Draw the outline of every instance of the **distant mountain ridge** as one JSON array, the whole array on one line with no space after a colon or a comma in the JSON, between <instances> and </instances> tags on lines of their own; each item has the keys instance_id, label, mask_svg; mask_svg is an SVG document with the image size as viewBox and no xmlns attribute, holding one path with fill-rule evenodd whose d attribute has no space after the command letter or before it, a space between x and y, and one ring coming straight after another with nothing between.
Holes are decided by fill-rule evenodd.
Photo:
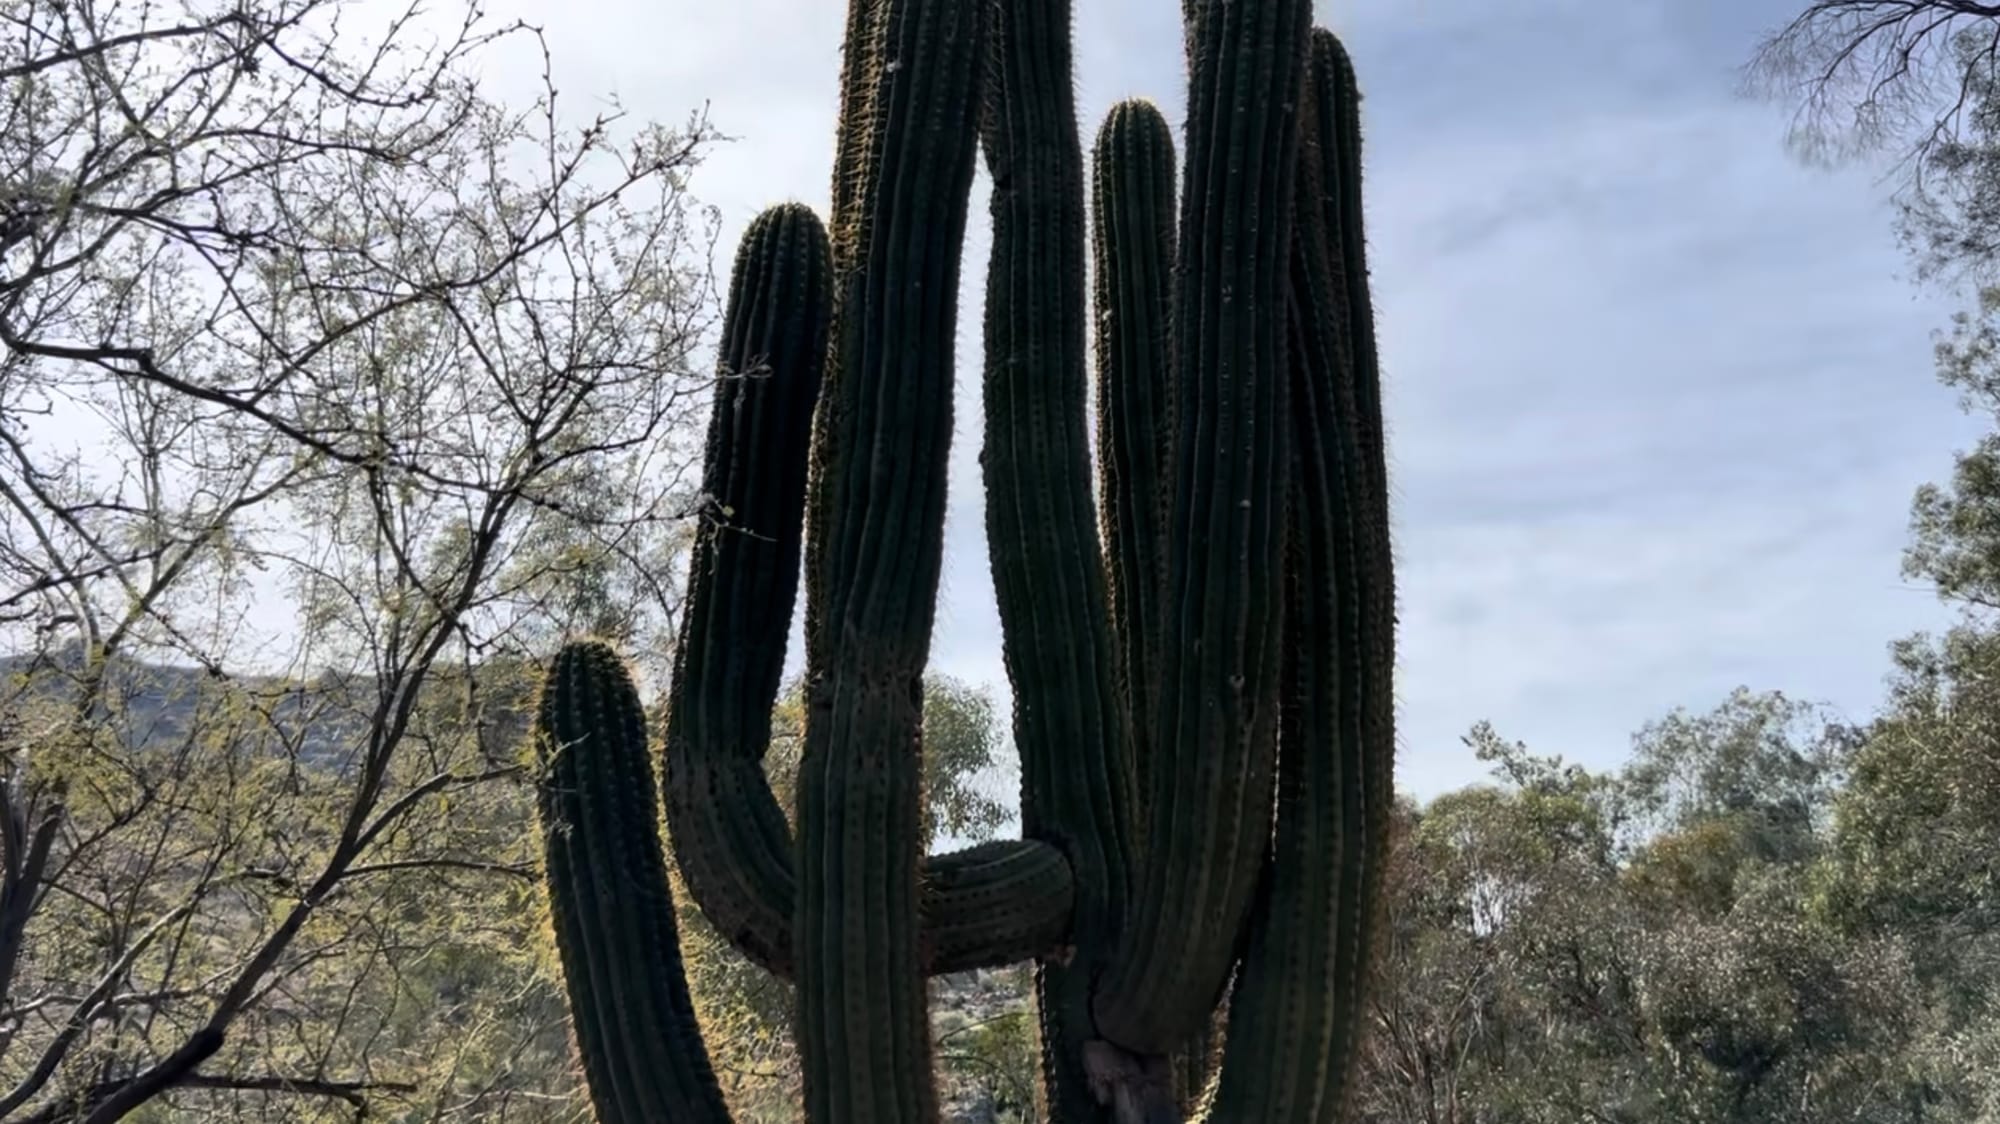
<instances>
[{"instance_id":1,"label":"distant mountain ridge","mask_svg":"<svg viewBox=\"0 0 2000 1124\"><path fill-rule=\"evenodd\" d=\"M324 673L309 680L273 675L218 673L197 666L115 657L107 668L104 695L110 712L105 717L118 723L130 745L162 746L190 736L204 696L228 690L259 709L274 751L295 755L303 764L344 772L359 755L379 700L374 678ZM54 703L85 666L80 645L70 645L46 652L0 655L0 715L40 702ZM510 756L528 730L531 689L503 673L491 676L480 700L483 749L489 757ZM443 690L462 682L462 673L433 673L426 690Z\"/></svg>"}]
</instances>

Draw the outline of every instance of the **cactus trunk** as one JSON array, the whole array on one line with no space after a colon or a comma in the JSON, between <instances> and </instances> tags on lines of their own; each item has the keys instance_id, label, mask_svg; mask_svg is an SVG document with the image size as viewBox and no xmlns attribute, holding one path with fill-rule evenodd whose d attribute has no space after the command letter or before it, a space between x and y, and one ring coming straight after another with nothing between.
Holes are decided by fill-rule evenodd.
<instances>
[{"instance_id":1,"label":"cactus trunk","mask_svg":"<svg viewBox=\"0 0 2000 1124\"><path fill-rule=\"evenodd\" d=\"M884 0L874 13L881 47L868 66L871 131L856 153L851 207L859 238L854 261L844 262L832 359L814 441L819 475L811 501L813 532L822 539L806 591L818 628L808 636L805 741L798 786L798 852L803 861L795 920L798 954L798 1027L807 1119L835 1124L926 1124L937 1119L920 932L919 869L923 854L920 752L922 685L940 572L960 264L974 162L976 111L987 22L984 0Z\"/></svg>"},{"instance_id":2,"label":"cactus trunk","mask_svg":"<svg viewBox=\"0 0 2000 1124\"><path fill-rule=\"evenodd\" d=\"M1092 979L1103 969L1126 897L1131 790L1131 734L1116 691L1115 662L1091 484L1085 399L1087 389L1084 176L1072 90L1069 0L1014 0L994 7L994 45L981 141L992 179L993 244L986 290L983 471L989 556L1003 631L1003 655L1014 698L1013 727L1022 765L1021 807L1024 836L1060 845L1077 876L1077 906L1070 925L1076 956L1038 966L1037 997L1051 1115L1060 1120L1087 1120L1096 1111L1082 1052L1096 1036L1090 1010ZM1048 628L1050 620L1072 621L1068 628Z\"/></svg>"}]
</instances>

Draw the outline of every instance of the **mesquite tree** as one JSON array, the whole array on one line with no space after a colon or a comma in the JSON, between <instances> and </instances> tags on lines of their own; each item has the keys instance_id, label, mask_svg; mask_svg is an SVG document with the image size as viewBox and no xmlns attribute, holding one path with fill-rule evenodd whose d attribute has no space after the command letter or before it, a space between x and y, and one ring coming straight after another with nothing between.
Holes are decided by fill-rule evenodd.
<instances>
[{"instance_id":1,"label":"mesquite tree","mask_svg":"<svg viewBox=\"0 0 2000 1124\"><path fill-rule=\"evenodd\" d=\"M969 967L1035 959L1049 1110L1055 1120L1333 1121L1345 1114L1379 912L1391 773L1392 590L1379 388L1360 222L1358 96L1347 55L1301 0L1204 0L1187 5L1191 96L1177 231L1170 130L1148 103L1119 105L1096 144L1087 226L1085 161L1076 133L1066 0L856 0L850 5L831 223L794 204L768 210L744 236L730 300L681 649L667 705L661 787L686 887L719 929L762 966L795 980L807 1120L880 1124L934 1121L925 976ZM643 712L616 652L583 640L555 657L536 721L547 871L578 1043L603 1121L727 1120L681 976ZM926 858L921 811L921 689L940 573L961 246L978 148L993 174L993 251L986 293L983 468L991 555L1021 759L1023 838ZM759 769L800 570L805 574L807 710L793 831ZM1229 1021L1219 1069L1192 1106L1176 1100L1172 1056L1204 1042L1226 990ZM1101 473L1094 502L1088 446L1086 332L1096 325ZM1097 267L1094 319L1084 289L1092 234Z\"/></svg>"}]
</instances>

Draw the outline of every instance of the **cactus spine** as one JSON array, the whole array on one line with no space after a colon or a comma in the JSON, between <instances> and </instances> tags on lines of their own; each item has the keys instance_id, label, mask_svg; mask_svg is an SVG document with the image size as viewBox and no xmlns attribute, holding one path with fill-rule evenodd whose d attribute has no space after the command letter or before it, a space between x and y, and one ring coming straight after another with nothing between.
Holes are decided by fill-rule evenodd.
<instances>
[{"instance_id":1,"label":"cactus spine","mask_svg":"<svg viewBox=\"0 0 2000 1124\"><path fill-rule=\"evenodd\" d=\"M1351 65L1331 34L1310 30L1308 0L1185 0L1191 105L1177 233L1170 130L1150 104L1121 102L1103 125L1087 172L1076 134L1068 0L851 0L829 230L797 204L768 210L746 232L732 283L681 649L668 699L663 774L674 845L695 900L741 950L796 983L806 1119L816 1124L928 1124L935 1120L924 977L962 967L1035 959L1050 1118L1065 1124L1178 1122L1200 1083L1204 1120L1327 1124L1344 1118L1378 923L1391 763L1392 590L1379 383L1361 232L1357 98ZM585 1070L604 1121L725 1120L685 1000L660 863L649 776L632 781L640 732L633 699L615 733L566 739L551 723L538 745L574 745L544 775L548 873ZM974 160L982 148L994 182L985 332L983 487L1023 779L1023 839L928 858L921 854L921 687L938 587L961 250ZM760 771L803 553L808 711L794 838ZM558 655L544 699L630 696L615 659L589 643ZM1085 340L1096 332L1100 478L1090 480ZM577 799L578 776L624 778L626 790ZM1232 978L1225 1035L1216 1010Z\"/></svg>"}]
</instances>

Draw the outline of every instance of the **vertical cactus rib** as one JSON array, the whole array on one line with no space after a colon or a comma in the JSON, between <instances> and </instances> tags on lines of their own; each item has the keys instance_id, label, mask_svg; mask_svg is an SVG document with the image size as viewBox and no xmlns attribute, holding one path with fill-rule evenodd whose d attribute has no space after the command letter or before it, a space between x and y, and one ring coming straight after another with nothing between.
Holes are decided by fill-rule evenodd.
<instances>
[{"instance_id":1,"label":"vertical cactus rib","mask_svg":"<svg viewBox=\"0 0 2000 1124\"><path fill-rule=\"evenodd\" d=\"M724 325L721 362L704 463L705 503L693 551L681 636L666 721L664 786L673 846L689 891L712 923L757 964L788 978L794 971L792 920L796 889L789 827L762 768L798 582L809 430L825 362L832 281L826 230L808 207L795 203L770 207L750 223L739 246ZM934 973L1005 963L1054 951L1066 938L1074 884L1065 859L1048 844L1009 840L927 860L925 915L929 929L925 969Z\"/></svg>"},{"instance_id":2,"label":"vertical cactus rib","mask_svg":"<svg viewBox=\"0 0 2000 1124\"><path fill-rule=\"evenodd\" d=\"M856 206L868 185L872 160L880 148L885 115L875 110L884 56L882 9L888 0L849 0L843 38L835 156L830 195L830 250L836 278L834 294L836 305L844 298L849 277L867 240L865 208ZM809 489L815 493L835 453L830 435L837 427L825 416L840 396L823 392L816 409L809 463ZM823 569L830 507L825 504L808 505L804 568L808 582ZM816 637L826 634L821 625L822 601L808 591L805 608L804 629L809 658Z\"/></svg>"},{"instance_id":3,"label":"vertical cactus rib","mask_svg":"<svg viewBox=\"0 0 2000 1124\"><path fill-rule=\"evenodd\" d=\"M922 683L940 573L959 273L975 153L977 100L986 25L984 0L884 0L874 11L880 52L865 59L874 122L851 205L864 242L852 263L842 262L833 355L816 424L810 524L820 542L808 570L807 716L798 794L797 1017L807 1119L817 1124L928 1124L937 1117L920 942L919 865L922 855L920 731Z\"/></svg>"},{"instance_id":4,"label":"vertical cactus rib","mask_svg":"<svg viewBox=\"0 0 2000 1124\"><path fill-rule=\"evenodd\" d=\"M1147 724L1156 701L1160 601L1165 572L1167 500L1172 472L1170 380L1174 203L1172 130L1151 102L1131 98L1113 106L1099 130L1092 158L1093 301L1097 372L1097 435L1100 494L1112 630L1120 657L1117 670L1121 702L1131 717L1134 788L1140 796L1150 791L1150 751Z\"/></svg>"},{"instance_id":5,"label":"vertical cactus rib","mask_svg":"<svg viewBox=\"0 0 2000 1124\"><path fill-rule=\"evenodd\" d=\"M853 204L865 183L865 158L872 147L877 118L873 111L874 61L879 55L877 10L881 0L850 0L844 32L835 159L830 198L831 223L838 237L834 248L837 264L846 267L856 250Z\"/></svg>"},{"instance_id":6,"label":"vertical cactus rib","mask_svg":"<svg viewBox=\"0 0 2000 1124\"><path fill-rule=\"evenodd\" d=\"M651 1124L658 1121L727 1124L729 1117L703 1047L681 961L674 912L657 825L658 804L647 756L645 721L636 690L617 655L604 643L582 642L566 646L553 660L541 692L534 731L538 811L555 932L574 1019L575 1033L598 1119L604 1124Z\"/></svg>"},{"instance_id":7,"label":"vertical cactus rib","mask_svg":"<svg viewBox=\"0 0 2000 1124\"><path fill-rule=\"evenodd\" d=\"M993 237L984 314L984 476L989 557L1003 632L1003 655L1013 693L1015 738L1021 757L1023 834L1055 842L1070 858L1078 880L1072 940L1079 954L1068 963L1042 963L1037 983L1051 1116L1058 1121L1082 1122L1099 1114L1083 1064L1085 1044L1096 1038L1090 1016L1090 985L1116 930L1128 883L1125 847L1132 799L1126 712L1119 702L1091 480L1086 415L1086 242L1084 172L1074 105L1070 0L1012 0L991 5L994 21L981 141L993 183L991 210Z\"/></svg>"},{"instance_id":8,"label":"vertical cactus rib","mask_svg":"<svg viewBox=\"0 0 2000 1124\"><path fill-rule=\"evenodd\" d=\"M1145 854L1127 927L1094 1004L1099 1032L1134 1052L1166 1053L1199 1032L1225 986L1270 838L1275 763L1285 456L1286 271L1298 137L1295 109L1308 41L1307 0L1209 0L1196 17L1177 299L1176 472L1162 631L1155 771Z\"/></svg>"}]
</instances>

